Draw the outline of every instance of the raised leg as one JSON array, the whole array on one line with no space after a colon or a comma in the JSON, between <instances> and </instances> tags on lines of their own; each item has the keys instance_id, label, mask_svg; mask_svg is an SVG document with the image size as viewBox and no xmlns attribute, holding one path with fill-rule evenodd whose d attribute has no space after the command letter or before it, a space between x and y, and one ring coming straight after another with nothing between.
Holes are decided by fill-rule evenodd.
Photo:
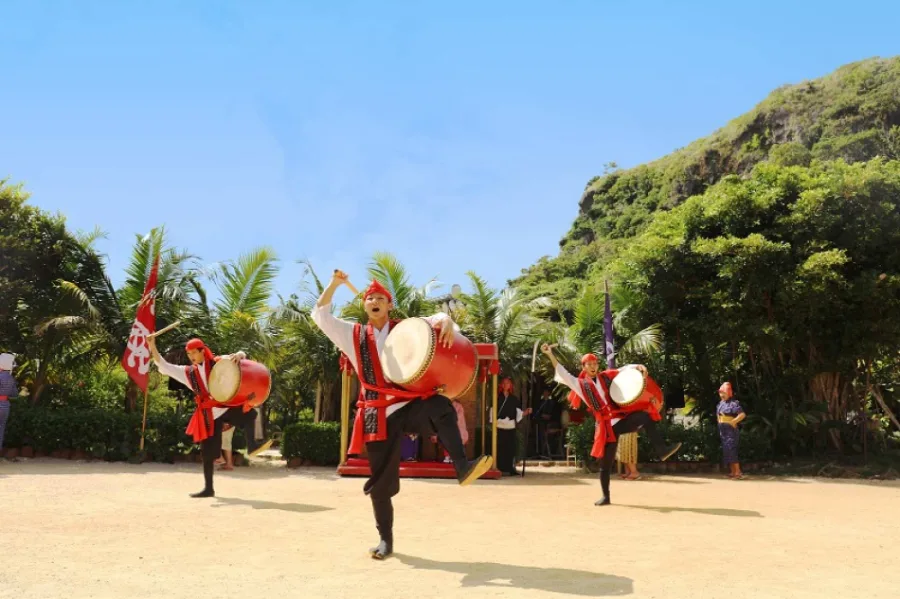
<instances>
[{"instance_id":1,"label":"raised leg","mask_svg":"<svg viewBox=\"0 0 900 599\"><path fill-rule=\"evenodd\" d=\"M421 435L430 435L432 430L436 430L440 441L448 452L455 467L460 485L466 485L470 484L482 476L491 466L494 459L490 456L481 456L471 461L467 459L458 426L456 413L449 399L440 395L435 395L426 399L414 401L403 410L409 409L407 426L412 429L405 432L417 432Z\"/></svg>"}]
</instances>

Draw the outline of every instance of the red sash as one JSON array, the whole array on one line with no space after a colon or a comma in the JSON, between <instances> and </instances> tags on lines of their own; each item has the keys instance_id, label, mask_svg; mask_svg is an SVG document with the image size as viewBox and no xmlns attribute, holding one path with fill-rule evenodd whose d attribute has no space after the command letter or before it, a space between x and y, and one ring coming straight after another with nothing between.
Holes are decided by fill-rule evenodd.
<instances>
[{"instance_id":1,"label":"red sash","mask_svg":"<svg viewBox=\"0 0 900 599\"><path fill-rule=\"evenodd\" d=\"M386 410L388 406L420 397L420 394L403 390L386 381L379 359L373 326L356 323L354 329L356 363L359 369L358 376L361 387L350 445L348 454L361 454L364 443L387 440ZM400 321L390 321L389 328L394 326ZM387 395L394 396L388 400Z\"/></svg>"},{"instance_id":2,"label":"red sash","mask_svg":"<svg viewBox=\"0 0 900 599\"><path fill-rule=\"evenodd\" d=\"M619 416L612 409L607 385L603 375L607 375L612 379L618 372L614 370L608 370L598 375L598 379L603 388L606 401L604 402L592 381L586 376L579 376L579 382L589 410L595 418L595 430L594 441L591 451L592 456L599 459L604 456L606 443L616 442L616 436L613 429L612 419Z\"/></svg>"},{"instance_id":3,"label":"red sash","mask_svg":"<svg viewBox=\"0 0 900 599\"><path fill-rule=\"evenodd\" d=\"M199 366L195 365L184 366L188 380L195 395L196 408L189 422L185 432L192 436L194 443L199 443L213 435L215 422L211 407L221 407L211 396L200 374ZM205 373L208 378L213 367L204 362ZM218 356L213 360L218 361Z\"/></svg>"}]
</instances>

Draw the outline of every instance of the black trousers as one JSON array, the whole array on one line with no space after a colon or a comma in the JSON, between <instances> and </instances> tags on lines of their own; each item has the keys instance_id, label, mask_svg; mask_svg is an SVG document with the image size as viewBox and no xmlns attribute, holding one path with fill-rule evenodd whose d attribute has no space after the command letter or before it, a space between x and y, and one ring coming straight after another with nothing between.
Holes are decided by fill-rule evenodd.
<instances>
[{"instance_id":1,"label":"black trousers","mask_svg":"<svg viewBox=\"0 0 900 599\"><path fill-rule=\"evenodd\" d=\"M632 433L644 427L655 451L660 458L665 454L666 444L654 421L647 412L641 411L632 413L613 425L613 431L617 437L622 434ZM609 488L611 471L615 460L618 440L605 444L604 456L601 460L600 473L600 481L604 497L609 498L610 494Z\"/></svg>"},{"instance_id":2,"label":"black trousers","mask_svg":"<svg viewBox=\"0 0 900 599\"><path fill-rule=\"evenodd\" d=\"M204 477L206 490L213 490L213 482L214 462L221 455L222 447L222 433L224 424L227 423L233 426L242 428L248 445L248 452L259 446L255 439L255 422L258 413L254 408L245 413L241 407L231 407L214 421L214 434L201 442L201 450L203 461Z\"/></svg>"},{"instance_id":3,"label":"black trousers","mask_svg":"<svg viewBox=\"0 0 900 599\"><path fill-rule=\"evenodd\" d=\"M393 508L391 498L400 491L401 436L405 434L418 434L425 439L436 431L439 440L449 454L459 477L467 471L468 463L457 423L457 415L449 399L441 395L435 395L425 399L413 400L387 417L387 439L383 441L367 442L366 448L372 474L364 486L364 492L371 497L377 528L382 540L393 544Z\"/></svg>"},{"instance_id":4,"label":"black trousers","mask_svg":"<svg viewBox=\"0 0 900 599\"><path fill-rule=\"evenodd\" d=\"M505 429L497 428L497 468L502 472L508 474L515 474L515 459L517 447L517 432L515 428L511 429Z\"/></svg>"}]
</instances>

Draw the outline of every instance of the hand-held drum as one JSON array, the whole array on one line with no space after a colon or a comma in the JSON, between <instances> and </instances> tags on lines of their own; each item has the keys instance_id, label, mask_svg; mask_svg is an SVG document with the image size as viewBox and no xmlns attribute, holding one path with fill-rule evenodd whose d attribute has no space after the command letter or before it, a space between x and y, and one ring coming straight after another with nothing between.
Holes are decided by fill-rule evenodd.
<instances>
[{"instance_id":1,"label":"hand-held drum","mask_svg":"<svg viewBox=\"0 0 900 599\"><path fill-rule=\"evenodd\" d=\"M646 381L642 372L636 368L624 368L619 371L610 384L609 389L611 398L621 411L631 412L643 410L649 407L649 398L644 393Z\"/></svg>"},{"instance_id":2,"label":"hand-held drum","mask_svg":"<svg viewBox=\"0 0 900 599\"><path fill-rule=\"evenodd\" d=\"M247 403L252 407L260 406L268 397L271 389L271 377L268 369L263 365L257 362L245 359L238 362L226 358L216 362L210 374L209 381L209 390L214 400L226 406L239 406Z\"/></svg>"},{"instance_id":3,"label":"hand-held drum","mask_svg":"<svg viewBox=\"0 0 900 599\"><path fill-rule=\"evenodd\" d=\"M454 335L453 345L448 348L439 342L439 333L425 319L416 317L403 320L391 329L379 357L385 376L396 385L406 390L421 393L424 398L437 393L452 399L465 393L475 382L477 371L477 354L473 343L457 331Z\"/></svg>"}]
</instances>

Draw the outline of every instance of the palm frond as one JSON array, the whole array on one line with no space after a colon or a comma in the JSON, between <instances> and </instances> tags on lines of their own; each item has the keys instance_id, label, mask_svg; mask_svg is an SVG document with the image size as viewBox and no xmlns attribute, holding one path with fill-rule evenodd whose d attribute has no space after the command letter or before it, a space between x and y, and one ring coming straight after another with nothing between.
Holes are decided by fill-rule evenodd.
<instances>
[{"instance_id":1,"label":"palm frond","mask_svg":"<svg viewBox=\"0 0 900 599\"><path fill-rule=\"evenodd\" d=\"M269 248L263 247L251 251L239 257L236 264L222 264L216 283L222 298L216 305L217 311L222 315L244 313L258 319L263 317L273 290L275 277L277 273L276 256L275 252Z\"/></svg>"},{"instance_id":2,"label":"palm frond","mask_svg":"<svg viewBox=\"0 0 900 599\"><path fill-rule=\"evenodd\" d=\"M623 345L619 353L626 355L641 356L651 357L660 350L662 343L662 328L659 323L655 323L639 331L630 337Z\"/></svg>"}]
</instances>

